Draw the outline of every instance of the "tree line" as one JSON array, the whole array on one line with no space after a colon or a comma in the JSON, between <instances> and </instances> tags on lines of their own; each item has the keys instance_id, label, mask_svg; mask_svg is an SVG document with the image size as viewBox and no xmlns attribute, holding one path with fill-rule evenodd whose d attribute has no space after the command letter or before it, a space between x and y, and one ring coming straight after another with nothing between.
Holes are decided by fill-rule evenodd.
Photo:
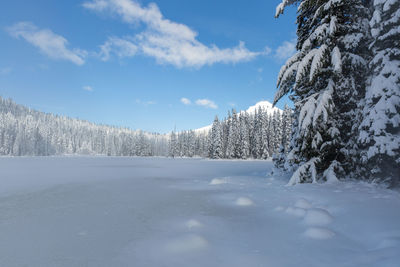
<instances>
[{"instance_id":1,"label":"tree line","mask_svg":"<svg viewBox=\"0 0 400 267\"><path fill-rule=\"evenodd\" d=\"M270 157L280 148L283 154L287 152L291 133L291 110L287 105L282 113L276 110L271 113L269 109L264 109L260 106L252 115L247 112L242 112L238 113L234 110L228 112L228 116L224 119L220 121L216 115L211 128L207 134L200 135L196 136L190 132L185 132L177 135L173 132L170 139L170 156L187 156L196 155L216 159L246 159L250 158L257 159L266 159Z\"/></svg>"},{"instance_id":2,"label":"tree line","mask_svg":"<svg viewBox=\"0 0 400 267\"><path fill-rule=\"evenodd\" d=\"M216 159L220 158L241 159L253 158L258 159L265 159L269 157L280 148L283 152L288 150L291 128L291 109L287 107L283 112L277 111L273 112L260 108L251 114L244 112L237 113L234 109L224 120L220 121L216 118L210 130L200 131L191 130L178 132L174 131L168 134L149 133L142 131L104 125L99 125L82 120L40 112L15 103L10 99L4 99L0 97L0 155L17 156L81 155L132 156L206 157Z\"/></svg>"},{"instance_id":3,"label":"tree line","mask_svg":"<svg viewBox=\"0 0 400 267\"><path fill-rule=\"evenodd\" d=\"M168 151L168 139L163 135L155 133L148 133L140 130L134 131L126 128L112 127L104 125L98 125L87 121L44 113L17 104L9 99L4 99L0 97L0 155L19 156L40 156L73 154L92 155L123 156L152 156L167 155Z\"/></svg>"}]
</instances>

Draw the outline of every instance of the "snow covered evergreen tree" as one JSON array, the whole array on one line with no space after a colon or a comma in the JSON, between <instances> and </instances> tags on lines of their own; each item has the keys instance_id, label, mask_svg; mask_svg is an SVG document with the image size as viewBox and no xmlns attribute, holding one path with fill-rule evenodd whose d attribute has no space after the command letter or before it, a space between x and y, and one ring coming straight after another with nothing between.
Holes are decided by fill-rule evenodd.
<instances>
[{"instance_id":1,"label":"snow covered evergreen tree","mask_svg":"<svg viewBox=\"0 0 400 267\"><path fill-rule=\"evenodd\" d=\"M281 143L279 147L278 153L275 154L273 158L274 164L279 168L286 170L285 163L287 154L290 148L289 146L290 144L292 129L291 130L292 125L292 121L291 118L292 114L292 110L287 106L289 105L285 105L284 110L282 116L281 139Z\"/></svg>"},{"instance_id":2,"label":"snow covered evergreen tree","mask_svg":"<svg viewBox=\"0 0 400 267\"><path fill-rule=\"evenodd\" d=\"M270 148L271 130L271 126L269 117L267 113L266 112L262 112L260 118L261 122L260 123L261 127L260 146L259 158L262 159L266 159L273 155L270 153L275 151L271 151Z\"/></svg>"},{"instance_id":3,"label":"snow covered evergreen tree","mask_svg":"<svg viewBox=\"0 0 400 267\"><path fill-rule=\"evenodd\" d=\"M238 121L237 114L235 110L232 110L232 117L230 121L228 122L230 122L228 134L228 138L226 152L226 158L235 158L236 156L236 148L237 140L239 139L238 130Z\"/></svg>"},{"instance_id":4,"label":"snow covered evergreen tree","mask_svg":"<svg viewBox=\"0 0 400 267\"><path fill-rule=\"evenodd\" d=\"M242 159L247 159L250 155L250 141L249 130L250 126L249 121L249 117L247 112L246 112L239 117L239 141L240 139L239 148L238 157Z\"/></svg>"},{"instance_id":5,"label":"snow covered evergreen tree","mask_svg":"<svg viewBox=\"0 0 400 267\"><path fill-rule=\"evenodd\" d=\"M292 112L291 108L287 105L285 105L282 116L282 133L281 144L283 148L284 153L287 153L288 151L291 137L292 129Z\"/></svg>"},{"instance_id":6,"label":"snow covered evergreen tree","mask_svg":"<svg viewBox=\"0 0 400 267\"><path fill-rule=\"evenodd\" d=\"M282 67L278 77L278 85L279 89L274 100L274 104L284 95L290 93L295 105L293 117L296 121L293 135L292 148L287 158L289 163L295 171L289 183L293 184L303 182L315 182L319 180L336 180L338 175L343 175L342 171L345 166L349 171L353 166L350 151L355 150L354 133L354 120L357 104L365 87L368 28L368 9L365 2L360 0L308 0L296 1L284 0L277 8L276 16L282 14L285 6L295 3L299 3L297 21L298 27L297 53Z\"/></svg>"},{"instance_id":7,"label":"snow covered evergreen tree","mask_svg":"<svg viewBox=\"0 0 400 267\"><path fill-rule=\"evenodd\" d=\"M220 123L218 117L216 116L214 120L210 134L209 153L209 157L215 159L223 158L222 137L222 131Z\"/></svg>"},{"instance_id":8,"label":"snow covered evergreen tree","mask_svg":"<svg viewBox=\"0 0 400 267\"><path fill-rule=\"evenodd\" d=\"M175 130L171 132L169 142L169 156L173 158L176 158L174 157L179 156L177 137L175 131Z\"/></svg>"},{"instance_id":9,"label":"snow covered evergreen tree","mask_svg":"<svg viewBox=\"0 0 400 267\"><path fill-rule=\"evenodd\" d=\"M370 47L373 57L369 63L371 78L366 88L365 99L359 104L362 111L362 122L360 126L359 140L359 145L362 150L361 156L362 172L363 176L388 182L393 186L400 184L400 1L396 0L373 0L373 15L370 21L371 33L373 40Z\"/></svg>"}]
</instances>

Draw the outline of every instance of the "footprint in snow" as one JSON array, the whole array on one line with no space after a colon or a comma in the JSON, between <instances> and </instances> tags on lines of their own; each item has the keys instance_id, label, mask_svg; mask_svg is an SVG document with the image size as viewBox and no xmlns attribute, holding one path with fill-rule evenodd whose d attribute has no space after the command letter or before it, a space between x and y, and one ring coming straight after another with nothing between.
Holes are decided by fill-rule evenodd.
<instances>
[{"instance_id":1,"label":"footprint in snow","mask_svg":"<svg viewBox=\"0 0 400 267\"><path fill-rule=\"evenodd\" d=\"M236 205L241 206L250 206L254 205L254 203L251 199L244 197L239 197L236 201Z\"/></svg>"}]
</instances>

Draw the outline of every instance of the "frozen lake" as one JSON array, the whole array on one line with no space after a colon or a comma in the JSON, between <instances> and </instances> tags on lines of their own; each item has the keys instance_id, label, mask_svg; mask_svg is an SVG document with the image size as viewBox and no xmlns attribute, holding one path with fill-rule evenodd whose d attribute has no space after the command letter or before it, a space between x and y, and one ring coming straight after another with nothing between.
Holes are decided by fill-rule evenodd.
<instances>
[{"instance_id":1,"label":"frozen lake","mask_svg":"<svg viewBox=\"0 0 400 267\"><path fill-rule=\"evenodd\" d=\"M21 158L0 158L0 266L139 266L241 266L245 267L260 266L400 266L400 193L356 181L329 185L302 185L287 187L288 177L269 175L272 169L272 163L268 161L214 161L197 159L76 157L25 157Z\"/></svg>"}]
</instances>

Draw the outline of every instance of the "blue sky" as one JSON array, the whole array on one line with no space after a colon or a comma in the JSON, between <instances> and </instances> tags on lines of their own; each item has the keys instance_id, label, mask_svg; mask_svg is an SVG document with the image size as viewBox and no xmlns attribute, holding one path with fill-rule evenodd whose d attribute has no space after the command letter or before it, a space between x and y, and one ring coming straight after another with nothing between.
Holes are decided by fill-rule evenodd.
<instances>
[{"instance_id":1,"label":"blue sky","mask_svg":"<svg viewBox=\"0 0 400 267\"><path fill-rule=\"evenodd\" d=\"M0 96L13 99L17 102L42 111L75 117L99 123L121 126L150 131L165 132L172 130L176 124L177 129L190 129L202 127L212 122L215 115L222 117L233 107L239 110L244 109L262 100L272 101L275 92L276 78L280 67L294 51L295 26L295 8L286 9L286 14L278 19L274 18L275 8L279 0L230 1L226 0L161 0L150 1L120 0L74 0L64 1L42 0L30 1L13 0L0 3ZM288 100L283 98L277 107L282 107Z\"/></svg>"}]
</instances>

